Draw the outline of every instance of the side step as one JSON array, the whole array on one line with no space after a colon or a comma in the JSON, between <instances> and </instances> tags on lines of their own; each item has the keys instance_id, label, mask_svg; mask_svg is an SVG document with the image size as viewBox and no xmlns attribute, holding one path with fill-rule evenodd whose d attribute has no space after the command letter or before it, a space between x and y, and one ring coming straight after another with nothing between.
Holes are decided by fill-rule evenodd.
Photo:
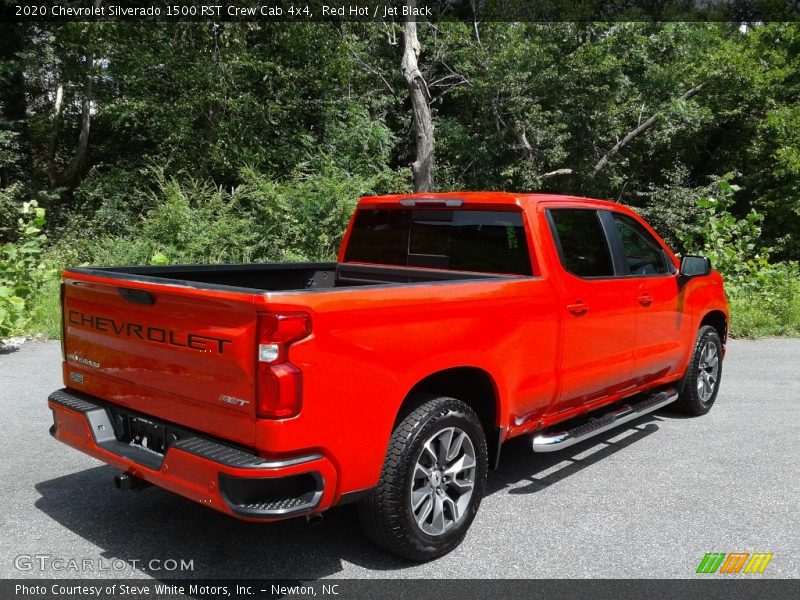
<instances>
[{"instance_id":1,"label":"side step","mask_svg":"<svg viewBox=\"0 0 800 600\"><path fill-rule=\"evenodd\" d=\"M541 453L561 450L635 419L643 415L659 409L677 400L679 394L677 389L669 388L645 399L635 404L622 406L621 408L568 430L556 431L547 431L540 433L534 437L532 443L533 451Z\"/></svg>"}]
</instances>

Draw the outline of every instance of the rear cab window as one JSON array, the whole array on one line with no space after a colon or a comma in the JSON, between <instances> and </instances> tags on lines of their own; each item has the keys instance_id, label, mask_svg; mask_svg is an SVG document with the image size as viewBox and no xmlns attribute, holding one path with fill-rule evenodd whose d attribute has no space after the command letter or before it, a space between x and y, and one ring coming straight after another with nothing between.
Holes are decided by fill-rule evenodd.
<instances>
[{"instance_id":1,"label":"rear cab window","mask_svg":"<svg viewBox=\"0 0 800 600\"><path fill-rule=\"evenodd\" d=\"M499 274L532 275L531 258L522 213L514 211L431 209L358 209L345 252L344 261L390 265L420 267Z\"/></svg>"},{"instance_id":2,"label":"rear cab window","mask_svg":"<svg viewBox=\"0 0 800 600\"><path fill-rule=\"evenodd\" d=\"M564 269L579 277L613 277L615 273L611 253L598 210L587 208L553 208L546 211L555 243Z\"/></svg>"}]
</instances>

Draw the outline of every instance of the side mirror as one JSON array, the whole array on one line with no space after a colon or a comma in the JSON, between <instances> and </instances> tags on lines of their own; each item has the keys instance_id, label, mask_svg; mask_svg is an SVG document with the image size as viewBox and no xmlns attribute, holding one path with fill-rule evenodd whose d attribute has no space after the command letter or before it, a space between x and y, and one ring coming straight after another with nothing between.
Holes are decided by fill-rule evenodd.
<instances>
[{"instance_id":1,"label":"side mirror","mask_svg":"<svg viewBox=\"0 0 800 600\"><path fill-rule=\"evenodd\" d=\"M708 257L691 255L682 256L679 274L685 277L691 277L709 275L711 272L711 262Z\"/></svg>"}]
</instances>

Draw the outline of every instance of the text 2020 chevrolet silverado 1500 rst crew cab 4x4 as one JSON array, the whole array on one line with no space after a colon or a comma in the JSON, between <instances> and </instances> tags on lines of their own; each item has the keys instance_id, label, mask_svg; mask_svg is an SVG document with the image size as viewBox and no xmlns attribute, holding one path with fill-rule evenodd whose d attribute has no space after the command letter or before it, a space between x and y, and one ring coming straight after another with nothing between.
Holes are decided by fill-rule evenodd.
<instances>
[{"instance_id":1,"label":"text 2020 chevrolet silverado 1500 rst crew cab 4x4","mask_svg":"<svg viewBox=\"0 0 800 600\"><path fill-rule=\"evenodd\" d=\"M63 374L66 387L48 398L55 422L51 432L58 439L120 469L119 487L152 483L238 518L256 521L317 514L337 504L357 500L367 535L385 548L412 559L425 560L446 553L460 542L481 504L488 467L495 465L504 440L530 435L534 452L555 451L672 402L693 416L708 412L718 392L729 316L721 278L703 257L677 258L639 216L619 204L580 198L500 193L373 196L361 200L347 230L337 263L68 269L63 275Z\"/></svg>"}]
</instances>

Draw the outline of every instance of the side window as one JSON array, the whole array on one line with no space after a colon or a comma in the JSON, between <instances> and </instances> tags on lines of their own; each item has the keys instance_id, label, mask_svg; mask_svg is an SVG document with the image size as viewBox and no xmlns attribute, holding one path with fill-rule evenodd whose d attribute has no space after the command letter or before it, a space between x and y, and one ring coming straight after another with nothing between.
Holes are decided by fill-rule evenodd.
<instances>
[{"instance_id":1,"label":"side window","mask_svg":"<svg viewBox=\"0 0 800 600\"><path fill-rule=\"evenodd\" d=\"M563 265L566 270L575 275L582 277L609 277L614 275L613 265L607 240L597 211L590 209L548 209L549 215Z\"/></svg>"},{"instance_id":2,"label":"side window","mask_svg":"<svg viewBox=\"0 0 800 600\"><path fill-rule=\"evenodd\" d=\"M654 275L671 273L673 269L671 264L660 245L642 225L628 216L612 212L614 221L622 242L626 264L631 275Z\"/></svg>"}]
</instances>

